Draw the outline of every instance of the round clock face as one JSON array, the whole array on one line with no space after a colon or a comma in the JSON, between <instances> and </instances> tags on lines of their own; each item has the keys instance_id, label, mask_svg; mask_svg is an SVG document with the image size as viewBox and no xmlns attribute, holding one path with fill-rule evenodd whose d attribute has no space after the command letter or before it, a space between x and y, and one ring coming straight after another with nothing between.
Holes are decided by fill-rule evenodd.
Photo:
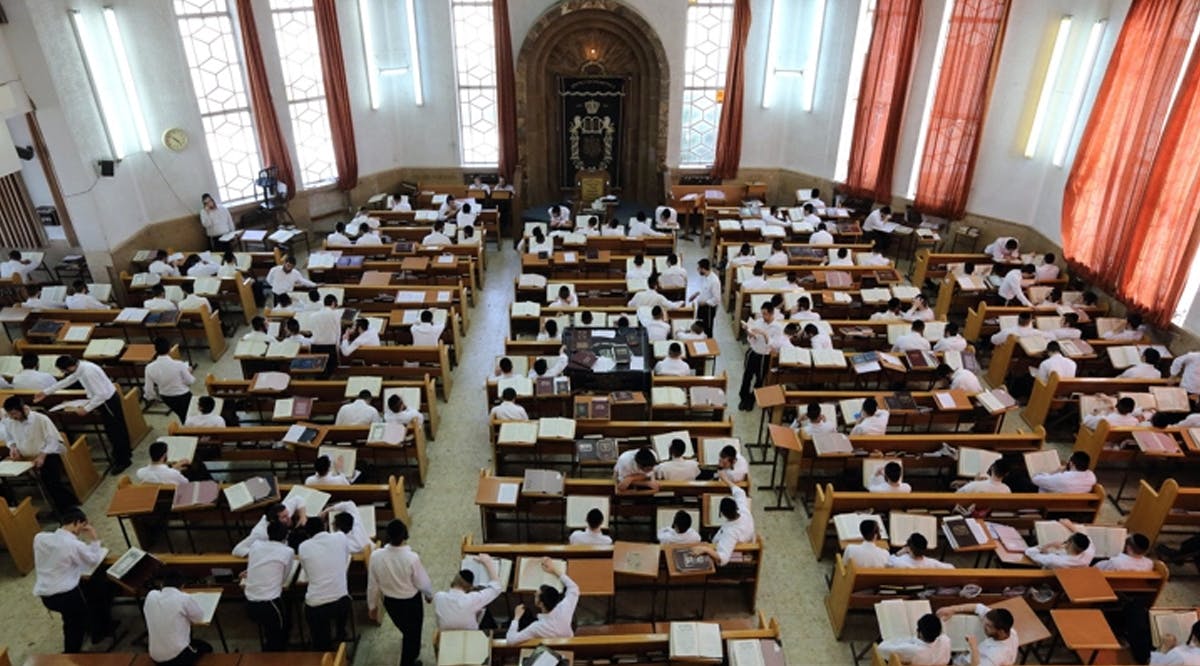
<instances>
[{"instance_id":1,"label":"round clock face","mask_svg":"<svg viewBox=\"0 0 1200 666\"><path fill-rule=\"evenodd\" d=\"M162 142L165 147L178 153L187 147L189 140L187 133L183 129L177 128L172 128L165 131L162 136Z\"/></svg>"}]
</instances>

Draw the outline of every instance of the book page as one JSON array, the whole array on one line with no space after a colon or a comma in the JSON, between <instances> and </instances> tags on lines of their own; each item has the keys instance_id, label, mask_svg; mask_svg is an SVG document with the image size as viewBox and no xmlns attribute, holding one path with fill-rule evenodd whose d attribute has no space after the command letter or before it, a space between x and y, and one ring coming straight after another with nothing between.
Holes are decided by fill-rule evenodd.
<instances>
[{"instance_id":1,"label":"book page","mask_svg":"<svg viewBox=\"0 0 1200 666\"><path fill-rule=\"evenodd\" d=\"M274 420L291 419L295 404L295 400L290 398L276 400L274 404L273 417ZM289 436L292 430L289 430Z\"/></svg>"},{"instance_id":2,"label":"book page","mask_svg":"<svg viewBox=\"0 0 1200 666\"><path fill-rule=\"evenodd\" d=\"M538 433L538 437L552 439L574 439L576 427L574 419L555 417L544 417L539 419L537 423Z\"/></svg>"},{"instance_id":3,"label":"book page","mask_svg":"<svg viewBox=\"0 0 1200 666\"><path fill-rule=\"evenodd\" d=\"M31 461L19 461L7 459L0 461L0 477L4 477L9 478L19 476L33 469L34 465Z\"/></svg>"},{"instance_id":4,"label":"book page","mask_svg":"<svg viewBox=\"0 0 1200 666\"><path fill-rule=\"evenodd\" d=\"M966 478L976 478L986 473L989 467L997 460L1001 459L1002 455L996 451L967 447L959 447L957 475Z\"/></svg>"},{"instance_id":5,"label":"book page","mask_svg":"<svg viewBox=\"0 0 1200 666\"><path fill-rule=\"evenodd\" d=\"M337 471L349 478L354 476L356 468L356 452L355 448L348 446L341 446L323 445L318 448L318 456L328 456L333 464L332 469Z\"/></svg>"},{"instance_id":6,"label":"book page","mask_svg":"<svg viewBox=\"0 0 1200 666\"><path fill-rule=\"evenodd\" d=\"M925 614L931 613L931 606L927 600L912 600L890 599L876 603L874 608L881 638L885 640L900 640L916 637L916 621Z\"/></svg>"},{"instance_id":7,"label":"book page","mask_svg":"<svg viewBox=\"0 0 1200 666\"><path fill-rule=\"evenodd\" d=\"M319 515L324 509L332 497L329 493L311 488L301 485L293 485L284 500L287 501L296 498L301 498L304 502L306 515L312 517Z\"/></svg>"},{"instance_id":8,"label":"book page","mask_svg":"<svg viewBox=\"0 0 1200 666\"><path fill-rule=\"evenodd\" d=\"M720 625L716 623L698 622L696 634L697 642L697 653L701 658L716 659L721 659L723 656L723 643L721 637Z\"/></svg>"},{"instance_id":9,"label":"book page","mask_svg":"<svg viewBox=\"0 0 1200 666\"><path fill-rule=\"evenodd\" d=\"M109 567L108 574L115 579L119 580L126 576L130 571L146 553L140 549L131 547L111 566Z\"/></svg>"},{"instance_id":10,"label":"book page","mask_svg":"<svg viewBox=\"0 0 1200 666\"><path fill-rule=\"evenodd\" d=\"M535 444L538 438L538 426L537 422L527 421L509 421L501 423L498 435L497 442L501 444Z\"/></svg>"},{"instance_id":11,"label":"book page","mask_svg":"<svg viewBox=\"0 0 1200 666\"><path fill-rule=\"evenodd\" d=\"M731 666L764 666L764 659L760 639L740 639L726 641Z\"/></svg>"},{"instance_id":12,"label":"book page","mask_svg":"<svg viewBox=\"0 0 1200 666\"><path fill-rule=\"evenodd\" d=\"M253 503L253 497L245 483L241 482L225 488L223 492L230 509L235 511Z\"/></svg>"},{"instance_id":13,"label":"book page","mask_svg":"<svg viewBox=\"0 0 1200 666\"><path fill-rule=\"evenodd\" d=\"M599 509L604 516L601 528L608 528L609 510L609 497L595 496L567 495L566 500L566 527L573 529L587 528L586 516L593 509Z\"/></svg>"},{"instance_id":14,"label":"book page","mask_svg":"<svg viewBox=\"0 0 1200 666\"><path fill-rule=\"evenodd\" d=\"M671 658L682 657L694 657L698 655L698 642L696 634L696 622L671 622L669 628L669 653Z\"/></svg>"},{"instance_id":15,"label":"book page","mask_svg":"<svg viewBox=\"0 0 1200 666\"><path fill-rule=\"evenodd\" d=\"M683 389L679 387L669 386L654 386L651 390L651 398L652 404L659 406L687 406L687 396Z\"/></svg>"},{"instance_id":16,"label":"book page","mask_svg":"<svg viewBox=\"0 0 1200 666\"><path fill-rule=\"evenodd\" d=\"M684 458L694 458L695 454L690 433L686 431L675 431L654 435L651 438L657 457L660 462L666 461L671 459L669 448L672 441L676 439L682 439L685 445Z\"/></svg>"},{"instance_id":17,"label":"book page","mask_svg":"<svg viewBox=\"0 0 1200 666\"><path fill-rule=\"evenodd\" d=\"M198 442L198 437L184 436L162 436L157 439L167 444L167 460L172 461L188 460L190 461L195 459L195 453Z\"/></svg>"},{"instance_id":18,"label":"book page","mask_svg":"<svg viewBox=\"0 0 1200 666\"><path fill-rule=\"evenodd\" d=\"M1154 645L1160 645L1163 636L1170 635L1175 637L1180 644L1184 643L1190 635L1192 625L1200 619L1196 611L1183 611L1150 609L1149 613L1151 621L1152 641Z\"/></svg>"},{"instance_id":19,"label":"book page","mask_svg":"<svg viewBox=\"0 0 1200 666\"><path fill-rule=\"evenodd\" d=\"M189 592L189 596L197 601L204 613L203 617L197 624L207 625L212 623L216 611L221 597L221 592L217 591L210 592L206 591L202 592Z\"/></svg>"},{"instance_id":20,"label":"book page","mask_svg":"<svg viewBox=\"0 0 1200 666\"><path fill-rule=\"evenodd\" d=\"M1057 452L1052 449L1047 449L1038 451L1025 453L1024 458L1030 477L1032 477L1039 473L1054 473L1060 470L1061 465L1061 461Z\"/></svg>"},{"instance_id":21,"label":"book page","mask_svg":"<svg viewBox=\"0 0 1200 666\"><path fill-rule=\"evenodd\" d=\"M889 515L889 520L891 535L891 542L893 546L903 546L911 534L919 533L926 537L931 551L936 548L938 541L938 522L936 517L929 515L897 512L893 511Z\"/></svg>"},{"instance_id":22,"label":"book page","mask_svg":"<svg viewBox=\"0 0 1200 666\"><path fill-rule=\"evenodd\" d=\"M497 493L497 503L502 504L516 504L520 487L519 483L500 483Z\"/></svg>"},{"instance_id":23,"label":"book page","mask_svg":"<svg viewBox=\"0 0 1200 666\"><path fill-rule=\"evenodd\" d=\"M1053 545L1061 544L1069 538L1072 532L1060 523L1056 521L1036 521L1034 527L1035 534L1038 546Z\"/></svg>"},{"instance_id":24,"label":"book page","mask_svg":"<svg viewBox=\"0 0 1200 666\"><path fill-rule=\"evenodd\" d=\"M847 513L834 516L835 527L839 541L862 541L860 526L863 521L868 520L875 522L881 539L888 539L888 533L882 519L879 515L858 513Z\"/></svg>"},{"instance_id":25,"label":"book page","mask_svg":"<svg viewBox=\"0 0 1200 666\"><path fill-rule=\"evenodd\" d=\"M986 638L981 621L977 615L957 614L944 624L944 632L951 637L951 648L953 652L967 651L969 647L966 640L966 636L975 636L980 642Z\"/></svg>"}]
</instances>

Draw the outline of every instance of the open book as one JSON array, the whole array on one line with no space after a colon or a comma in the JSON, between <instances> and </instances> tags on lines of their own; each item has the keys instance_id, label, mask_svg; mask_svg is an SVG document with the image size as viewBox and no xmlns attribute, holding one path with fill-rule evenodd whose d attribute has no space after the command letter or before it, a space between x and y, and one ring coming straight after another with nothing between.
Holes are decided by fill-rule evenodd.
<instances>
[{"instance_id":1,"label":"open book","mask_svg":"<svg viewBox=\"0 0 1200 666\"><path fill-rule=\"evenodd\" d=\"M540 469L525 469L522 491L527 494L537 494L562 496L564 488L564 478L562 473L556 470Z\"/></svg>"},{"instance_id":2,"label":"open book","mask_svg":"<svg viewBox=\"0 0 1200 666\"><path fill-rule=\"evenodd\" d=\"M1162 637L1168 635L1174 636L1181 645L1186 643L1191 633L1192 627L1200 619L1200 615L1194 610L1156 609L1149 610L1152 639L1153 645L1161 645Z\"/></svg>"},{"instance_id":3,"label":"open book","mask_svg":"<svg viewBox=\"0 0 1200 666\"><path fill-rule=\"evenodd\" d=\"M406 434L406 429L404 425L397 423L376 423L371 426L367 440L367 444L385 444L395 446L402 444Z\"/></svg>"},{"instance_id":4,"label":"open book","mask_svg":"<svg viewBox=\"0 0 1200 666\"><path fill-rule=\"evenodd\" d=\"M489 662L491 654L491 641L487 633L477 630L451 630L441 632L438 641L437 666L480 666Z\"/></svg>"},{"instance_id":5,"label":"open book","mask_svg":"<svg viewBox=\"0 0 1200 666\"><path fill-rule=\"evenodd\" d=\"M672 660L679 659L705 659L720 660L724 656L720 625L716 623L700 622L671 622L669 630L669 655Z\"/></svg>"},{"instance_id":6,"label":"open book","mask_svg":"<svg viewBox=\"0 0 1200 666\"><path fill-rule=\"evenodd\" d=\"M929 600L912 600L888 599L875 604L874 609L882 640L900 640L914 638L916 634L917 623L920 618L932 612Z\"/></svg>"},{"instance_id":7,"label":"open book","mask_svg":"<svg viewBox=\"0 0 1200 666\"><path fill-rule=\"evenodd\" d=\"M361 391L366 390L370 392L373 398L379 398L382 394L382 390L383 378L370 376L355 376L347 379L344 395L347 398L357 398Z\"/></svg>"},{"instance_id":8,"label":"open book","mask_svg":"<svg viewBox=\"0 0 1200 666\"><path fill-rule=\"evenodd\" d=\"M772 640L756 639L731 639L726 641L726 645L730 666L765 666L766 660L763 650L773 650L777 655L773 663L783 663L782 653L778 643Z\"/></svg>"},{"instance_id":9,"label":"open book","mask_svg":"<svg viewBox=\"0 0 1200 666\"><path fill-rule=\"evenodd\" d=\"M222 594L219 590L207 591L189 591L188 593L199 605L203 612L203 617L195 624L204 625L208 625L212 623Z\"/></svg>"},{"instance_id":10,"label":"open book","mask_svg":"<svg viewBox=\"0 0 1200 666\"><path fill-rule=\"evenodd\" d=\"M284 501L292 500L294 498L300 498L304 502L305 512L307 516L314 517L320 514L325 508L332 496L328 493L301 485L293 485Z\"/></svg>"},{"instance_id":11,"label":"open book","mask_svg":"<svg viewBox=\"0 0 1200 666\"><path fill-rule=\"evenodd\" d=\"M1024 453L1024 459L1030 478L1040 473L1053 473L1058 472L1062 464L1057 451L1053 449L1044 449L1039 451Z\"/></svg>"},{"instance_id":12,"label":"open book","mask_svg":"<svg viewBox=\"0 0 1200 666\"><path fill-rule=\"evenodd\" d=\"M331 469L343 474L346 478L352 482L357 479L359 473L356 467L356 448L349 446L343 446L323 445L318 448L318 456L328 456L332 464Z\"/></svg>"},{"instance_id":13,"label":"open book","mask_svg":"<svg viewBox=\"0 0 1200 666\"><path fill-rule=\"evenodd\" d=\"M888 463L895 462L901 465L903 475L903 461L898 458L866 458L862 460L862 484L864 489L868 487L879 470L885 467Z\"/></svg>"},{"instance_id":14,"label":"open book","mask_svg":"<svg viewBox=\"0 0 1200 666\"><path fill-rule=\"evenodd\" d=\"M33 462L27 461L6 460L0 460L0 477L5 478L17 477L33 469L34 465Z\"/></svg>"},{"instance_id":15,"label":"open book","mask_svg":"<svg viewBox=\"0 0 1200 666\"><path fill-rule=\"evenodd\" d=\"M951 638L951 651L960 652L970 650L967 641L967 636L974 636L978 642L982 642L986 637L981 620L978 616L971 614L955 614L943 626L943 630Z\"/></svg>"},{"instance_id":16,"label":"open book","mask_svg":"<svg viewBox=\"0 0 1200 666\"><path fill-rule=\"evenodd\" d=\"M249 390L253 392L257 391L266 392L280 392L286 390L290 383L290 377L287 373L281 372L270 371L266 372L260 372L255 375L251 386Z\"/></svg>"},{"instance_id":17,"label":"open book","mask_svg":"<svg viewBox=\"0 0 1200 666\"><path fill-rule=\"evenodd\" d=\"M893 511L889 513L890 541L893 546L899 547L905 545L909 536L915 533L921 533L927 540L930 550L935 549L938 542L938 522L935 516L924 514L916 514Z\"/></svg>"},{"instance_id":18,"label":"open book","mask_svg":"<svg viewBox=\"0 0 1200 666\"><path fill-rule=\"evenodd\" d=\"M544 417L539 419L537 423L538 437L548 439L568 439L573 440L575 436L576 422L572 419L557 417Z\"/></svg>"},{"instance_id":19,"label":"open book","mask_svg":"<svg viewBox=\"0 0 1200 666\"><path fill-rule=\"evenodd\" d=\"M727 446L732 446L740 454L742 450L741 442L739 438L709 437L700 439L699 461L702 465L709 466L717 466L721 451Z\"/></svg>"},{"instance_id":20,"label":"open book","mask_svg":"<svg viewBox=\"0 0 1200 666\"><path fill-rule=\"evenodd\" d=\"M672 441L676 439L682 439L685 445L684 458L692 458L696 455L693 447L691 435L688 431L673 431L654 435L651 438L653 446L659 461L666 461L671 459L669 448Z\"/></svg>"},{"instance_id":21,"label":"open book","mask_svg":"<svg viewBox=\"0 0 1200 666\"><path fill-rule=\"evenodd\" d=\"M1184 389L1177 387L1167 387L1153 386L1149 388L1149 392L1154 396L1158 411L1167 412L1186 412L1190 411L1190 407L1187 393Z\"/></svg>"},{"instance_id":22,"label":"open book","mask_svg":"<svg viewBox=\"0 0 1200 666\"><path fill-rule=\"evenodd\" d=\"M812 437L814 447L818 456L845 455L853 455L853 449L850 440L845 434L835 432L833 433L815 433Z\"/></svg>"},{"instance_id":23,"label":"open book","mask_svg":"<svg viewBox=\"0 0 1200 666\"><path fill-rule=\"evenodd\" d=\"M854 541L862 541L860 526L863 521L870 520L877 524L879 534L881 539L888 539L888 533L880 515L859 513L846 513L833 516L838 540L843 542Z\"/></svg>"},{"instance_id":24,"label":"open book","mask_svg":"<svg viewBox=\"0 0 1200 666\"><path fill-rule=\"evenodd\" d=\"M538 423L531 421L508 421L500 424L497 440L497 444L526 444L531 445L536 443L538 438Z\"/></svg>"},{"instance_id":25,"label":"open book","mask_svg":"<svg viewBox=\"0 0 1200 666\"><path fill-rule=\"evenodd\" d=\"M167 444L167 460L173 462L183 460L195 460L195 454L199 438L192 436L162 436L157 439Z\"/></svg>"},{"instance_id":26,"label":"open book","mask_svg":"<svg viewBox=\"0 0 1200 666\"><path fill-rule=\"evenodd\" d=\"M1127 528L1093 525L1079 525L1080 530L1088 536L1094 546L1096 557L1101 558L1112 557L1122 552L1127 535ZM1070 537L1071 531L1057 521L1035 521L1034 530L1038 546L1062 544Z\"/></svg>"},{"instance_id":27,"label":"open book","mask_svg":"<svg viewBox=\"0 0 1200 666\"><path fill-rule=\"evenodd\" d=\"M1002 454L996 451L967 447L959 447L957 476L968 478L976 478L985 474L990 466L997 460L1002 459Z\"/></svg>"},{"instance_id":28,"label":"open book","mask_svg":"<svg viewBox=\"0 0 1200 666\"><path fill-rule=\"evenodd\" d=\"M224 494L230 509L234 511L278 497L278 486L274 477L257 476L224 488Z\"/></svg>"},{"instance_id":29,"label":"open book","mask_svg":"<svg viewBox=\"0 0 1200 666\"><path fill-rule=\"evenodd\" d=\"M474 576L473 584L478 587L488 584L491 580L486 567L473 556L468 556L463 558L460 564L460 570L470 571ZM512 574L514 562L510 559L493 558L501 588L506 590L509 586Z\"/></svg>"},{"instance_id":30,"label":"open book","mask_svg":"<svg viewBox=\"0 0 1200 666\"><path fill-rule=\"evenodd\" d=\"M521 592L536 592L543 585L548 585L561 592L564 586L558 575L545 572L541 567L541 558L531 557L520 557L517 563L517 577L514 591ZM566 561L562 559L551 559L554 569L558 572L566 572Z\"/></svg>"},{"instance_id":31,"label":"open book","mask_svg":"<svg viewBox=\"0 0 1200 666\"><path fill-rule=\"evenodd\" d=\"M570 495L566 497L566 527L574 529L587 527L586 516L593 509L599 509L604 516L601 527L607 529L610 515L610 502L608 497L604 496Z\"/></svg>"}]
</instances>

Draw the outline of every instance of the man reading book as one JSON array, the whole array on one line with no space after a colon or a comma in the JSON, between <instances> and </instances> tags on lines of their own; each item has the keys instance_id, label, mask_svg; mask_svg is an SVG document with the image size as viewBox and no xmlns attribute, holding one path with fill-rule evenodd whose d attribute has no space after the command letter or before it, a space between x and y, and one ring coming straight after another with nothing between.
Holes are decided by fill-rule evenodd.
<instances>
[{"instance_id":1,"label":"man reading book","mask_svg":"<svg viewBox=\"0 0 1200 666\"><path fill-rule=\"evenodd\" d=\"M1151 571L1154 567L1154 560L1146 556L1150 546L1150 541L1145 535L1138 533L1133 533L1126 536L1123 552L1105 560L1096 563L1094 567L1102 571Z\"/></svg>"},{"instance_id":2,"label":"man reading book","mask_svg":"<svg viewBox=\"0 0 1200 666\"><path fill-rule=\"evenodd\" d=\"M638 449L625 451L618 457L614 467L614 480L617 485L617 492L631 490L645 490L658 491L659 485L654 476L657 465L657 458L652 448L646 446Z\"/></svg>"},{"instance_id":3,"label":"man reading book","mask_svg":"<svg viewBox=\"0 0 1200 666\"><path fill-rule=\"evenodd\" d=\"M975 614L980 618L986 638L980 642L973 636L966 637L970 652L957 655L953 662L957 666L977 665L998 666L1013 666L1018 660L1019 639L1013 625L1015 620L1008 609L991 609L983 604L967 603L942 607L937 612L939 619L946 623L954 614Z\"/></svg>"},{"instance_id":4,"label":"man reading book","mask_svg":"<svg viewBox=\"0 0 1200 666\"><path fill-rule=\"evenodd\" d=\"M1069 493L1089 493L1096 484L1095 474L1089 469L1090 463L1090 456L1082 451L1075 451L1071 456L1068 461L1059 471L1051 473L1045 472L1033 475L1031 481L1042 492Z\"/></svg>"},{"instance_id":5,"label":"man reading book","mask_svg":"<svg viewBox=\"0 0 1200 666\"><path fill-rule=\"evenodd\" d=\"M930 613L918 618L915 635L909 638L883 640L875 649L885 661L895 654L902 662L911 666L944 666L949 663L951 656L951 638L942 631L942 623L935 614Z\"/></svg>"},{"instance_id":6,"label":"man reading book","mask_svg":"<svg viewBox=\"0 0 1200 666\"><path fill-rule=\"evenodd\" d=\"M580 597L579 586L564 572L557 571L549 557L541 559L541 568L548 574L556 575L565 589L561 592L549 585L542 585L535 596L535 606L538 611L537 617L521 629L526 612L525 604L519 604L515 609L512 621L505 636L508 644L519 644L534 638L570 638L574 636L572 625L573 616Z\"/></svg>"},{"instance_id":7,"label":"man reading book","mask_svg":"<svg viewBox=\"0 0 1200 666\"><path fill-rule=\"evenodd\" d=\"M666 545L679 544L683 545L700 543L701 537L692 526L692 517L687 511L679 510L674 515L671 525L658 530L657 537L658 543Z\"/></svg>"},{"instance_id":8,"label":"man reading book","mask_svg":"<svg viewBox=\"0 0 1200 666\"><path fill-rule=\"evenodd\" d=\"M475 586L475 577L471 570L460 570L455 576L448 590L434 593L433 604L439 631L458 630L475 630L480 628L488 606L504 591L496 562L489 554L483 553L473 557L484 567L488 574L488 582L482 586Z\"/></svg>"},{"instance_id":9,"label":"man reading book","mask_svg":"<svg viewBox=\"0 0 1200 666\"><path fill-rule=\"evenodd\" d=\"M843 561L852 562L859 568L885 568L888 564L890 554L887 549L879 547L876 542L880 537L880 525L875 519L864 519L859 524L859 531L862 538L861 542L847 545L843 554Z\"/></svg>"}]
</instances>

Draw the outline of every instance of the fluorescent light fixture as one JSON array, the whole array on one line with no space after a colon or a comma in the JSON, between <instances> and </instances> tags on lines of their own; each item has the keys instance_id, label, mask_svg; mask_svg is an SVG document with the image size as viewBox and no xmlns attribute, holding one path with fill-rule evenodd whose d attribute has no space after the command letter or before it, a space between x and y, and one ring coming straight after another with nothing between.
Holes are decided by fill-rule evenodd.
<instances>
[{"instance_id":1,"label":"fluorescent light fixture","mask_svg":"<svg viewBox=\"0 0 1200 666\"><path fill-rule=\"evenodd\" d=\"M1089 83L1094 75L1094 69L1107 24L1107 19L1101 19L1092 24L1084 54L1075 78L1070 100L1052 159L1053 166L1061 167L1064 165L1081 113L1084 99Z\"/></svg>"},{"instance_id":2,"label":"fluorescent light fixture","mask_svg":"<svg viewBox=\"0 0 1200 666\"><path fill-rule=\"evenodd\" d=\"M369 5L370 0L358 0L358 11L360 32L362 39L365 67L366 71L370 105L371 110L378 110L381 106L381 94L375 49Z\"/></svg>"},{"instance_id":3,"label":"fluorescent light fixture","mask_svg":"<svg viewBox=\"0 0 1200 666\"><path fill-rule=\"evenodd\" d=\"M768 47L764 77L763 95L761 102L762 109L769 108L774 99L776 84L776 66L778 58L779 43L780 37L779 32L782 28L782 0L773 0L772 3L768 43Z\"/></svg>"},{"instance_id":4,"label":"fluorescent light fixture","mask_svg":"<svg viewBox=\"0 0 1200 666\"><path fill-rule=\"evenodd\" d=\"M811 112L814 106L816 82L827 0L815 0L814 5L814 15L810 25L810 32L808 45L809 55L804 73L802 107L804 111Z\"/></svg>"},{"instance_id":5,"label":"fluorescent light fixture","mask_svg":"<svg viewBox=\"0 0 1200 666\"><path fill-rule=\"evenodd\" d=\"M415 0L406 0L408 19L407 23L410 52L410 60L412 72L413 89L415 104L419 107L424 105L423 88L416 24Z\"/></svg>"},{"instance_id":6,"label":"fluorescent light fixture","mask_svg":"<svg viewBox=\"0 0 1200 666\"><path fill-rule=\"evenodd\" d=\"M1059 23L1051 55L1039 94L1037 105L1030 131L1024 150L1024 158L1032 158L1036 153L1037 146L1048 113L1051 99L1071 29L1072 17L1067 15L1062 17Z\"/></svg>"},{"instance_id":7,"label":"fluorescent light fixture","mask_svg":"<svg viewBox=\"0 0 1200 666\"><path fill-rule=\"evenodd\" d=\"M96 77L97 72L98 54L84 23L83 17L78 10L68 10L78 46L82 53L85 68L94 97L98 103L107 141L115 159L121 159L125 157L123 136L118 136L119 126L116 100L111 99L108 86L99 86Z\"/></svg>"},{"instance_id":8,"label":"fluorescent light fixture","mask_svg":"<svg viewBox=\"0 0 1200 666\"><path fill-rule=\"evenodd\" d=\"M923 107L916 148L908 186L906 196L911 199L915 197L919 179L920 168L932 113L944 60L948 37L955 0L946 0L943 11L938 34L934 60L929 79L929 85Z\"/></svg>"},{"instance_id":9,"label":"fluorescent light fixture","mask_svg":"<svg viewBox=\"0 0 1200 666\"><path fill-rule=\"evenodd\" d=\"M392 67L380 68L378 71L381 76L394 76L406 74L411 70L406 66L398 66L396 67Z\"/></svg>"},{"instance_id":10,"label":"fluorescent light fixture","mask_svg":"<svg viewBox=\"0 0 1200 666\"><path fill-rule=\"evenodd\" d=\"M130 63L116 15L115 10L111 7L103 7L103 14L108 35L125 91L128 106L131 110L140 146L143 152L151 152L152 145L150 136L137 89L133 77Z\"/></svg>"}]
</instances>

